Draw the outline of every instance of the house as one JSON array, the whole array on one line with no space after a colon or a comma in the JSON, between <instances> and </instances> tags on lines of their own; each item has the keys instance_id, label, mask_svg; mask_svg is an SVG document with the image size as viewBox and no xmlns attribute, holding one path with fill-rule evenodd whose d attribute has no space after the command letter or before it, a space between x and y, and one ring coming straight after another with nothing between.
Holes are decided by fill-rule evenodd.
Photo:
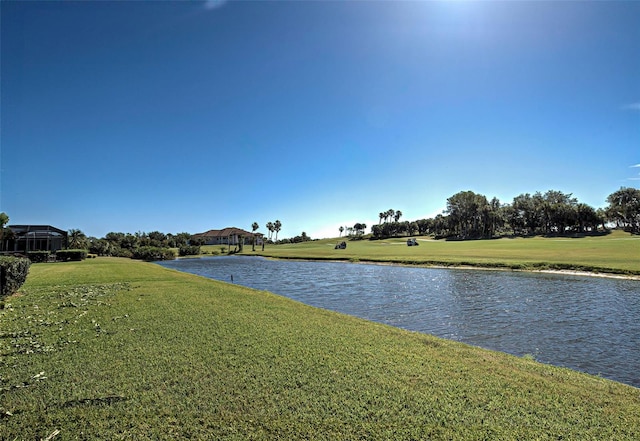
<instances>
[{"instance_id":1,"label":"house","mask_svg":"<svg viewBox=\"0 0 640 441\"><path fill-rule=\"evenodd\" d=\"M210 230L206 232L192 235L193 238L203 240L205 245L238 245L242 240L244 245L251 244L253 238L255 235L256 245L262 245L262 234L249 232L239 228L233 227L228 227L221 230Z\"/></svg>"},{"instance_id":2,"label":"house","mask_svg":"<svg viewBox=\"0 0 640 441\"><path fill-rule=\"evenodd\" d=\"M68 241L68 232L49 225L9 225L0 244L2 247L0 251L11 253L26 253L32 251L46 251L55 252L58 250L66 248Z\"/></svg>"}]
</instances>

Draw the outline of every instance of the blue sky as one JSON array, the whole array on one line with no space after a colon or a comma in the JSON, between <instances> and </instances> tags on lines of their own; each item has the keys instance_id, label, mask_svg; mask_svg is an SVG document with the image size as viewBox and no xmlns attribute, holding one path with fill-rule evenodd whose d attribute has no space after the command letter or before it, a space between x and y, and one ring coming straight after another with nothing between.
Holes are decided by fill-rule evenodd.
<instances>
[{"instance_id":1,"label":"blue sky","mask_svg":"<svg viewBox=\"0 0 640 441\"><path fill-rule=\"evenodd\" d=\"M404 212L403 221L431 217L445 209L447 197L468 189L509 203L518 194L561 190L596 208L617 188L640 186L640 2L186 2L1 2L1 96L0 207L15 224L49 224L65 229L79 228L88 235L100 237L111 231L136 232L195 233L230 226L246 228L278 219L284 224L278 237L292 237L304 231L313 238L338 236L338 226L378 222L378 213L391 208Z\"/></svg>"}]
</instances>

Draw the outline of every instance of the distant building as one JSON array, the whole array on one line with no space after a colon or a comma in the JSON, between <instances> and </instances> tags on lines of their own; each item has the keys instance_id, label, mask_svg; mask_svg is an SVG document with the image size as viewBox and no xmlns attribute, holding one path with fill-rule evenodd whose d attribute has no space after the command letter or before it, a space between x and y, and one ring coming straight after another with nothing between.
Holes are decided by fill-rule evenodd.
<instances>
[{"instance_id":1,"label":"distant building","mask_svg":"<svg viewBox=\"0 0 640 441\"><path fill-rule=\"evenodd\" d=\"M200 239L204 242L205 245L238 245L243 240L244 245L248 245L252 243L252 239L255 235L255 245L262 245L262 234L249 232L239 228L231 227L220 230L210 230L206 232L192 235L193 238Z\"/></svg>"},{"instance_id":2,"label":"distant building","mask_svg":"<svg viewBox=\"0 0 640 441\"><path fill-rule=\"evenodd\" d=\"M8 231L4 235L1 245L0 251L11 253L26 253L30 251L47 251L54 252L58 250L66 248L68 241L68 236L67 232L49 225L8 225Z\"/></svg>"}]
</instances>

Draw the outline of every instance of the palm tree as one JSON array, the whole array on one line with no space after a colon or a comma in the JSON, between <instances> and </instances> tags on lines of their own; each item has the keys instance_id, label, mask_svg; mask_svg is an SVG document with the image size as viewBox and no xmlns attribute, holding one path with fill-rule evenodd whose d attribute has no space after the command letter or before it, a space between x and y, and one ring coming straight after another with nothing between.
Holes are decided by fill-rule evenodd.
<instances>
[{"instance_id":1,"label":"palm tree","mask_svg":"<svg viewBox=\"0 0 640 441\"><path fill-rule=\"evenodd\" d=\"M383 223L382 222L382 219L387 217L385 212L380 212L379 215L379 224Z\"/></svg>"},{"instance_id":2,"label":"palm tree","mask_svg":"<svg viewBox=\"0 0 640 441\"><path fill-rule=\"evenodd\" d=\"M252 225L252 230L253 234L252 239L252 251L255 251L255 231L257 231L259 227L259 225L257 222L253 222Z\"/></svg>"},{"instance_id":3,"label":"palm tree","mask_svg":"<svg viewBox=\"0 0 640 441\"><path fill-rule=\"evenodd\" d=\"M68 249L82 249L86 248L87 244L87 238L85 234L81 230L77 229L73 229L68 232Z\"/></svg>"},{"instance_id":4,"label":"palm tree","mask_svg":"<svg viewBox=\"0 0 640 441\"><path fill-rule=\"evenodd\" d=\"M276 220L274 224L273 228L276 234L275 237L276 243L277 241L277 237L278 233L281 229L282 225L280 221L278 220Z\"/></svg>"},{"instance_id":5,"label":"palm tree","mask_svg":"<svg viewBox=\"0 0 640 441\"><path fill-rule=\"evenodd\" d=\"M271 221L266 224L266 227L268 231L268 239L270 240L272 236L273 230L274 232L274 225Z\"/></svg>"},{"instance_id":6,"label":"palm tree","mask_svg":"<svg viewBox=\"0 0 640 441\"><path fill-rule=\"evenodd\" d=\"M391 219L392 219L395 213L395 211L394 209L390 209L385 212L385 222L386 222Z\"/></svg>"},{"instance_id":7,"label":"palm tree","mask_svg":"<svg viewBox=\"0 0 640 441\"><path fill-rule=\"evenodd\" d=\"M395 221L395 222L399 222L399 220L401 217L403 213L399 210L397 210L393 216Z\"/></svg>"}]
</instances>

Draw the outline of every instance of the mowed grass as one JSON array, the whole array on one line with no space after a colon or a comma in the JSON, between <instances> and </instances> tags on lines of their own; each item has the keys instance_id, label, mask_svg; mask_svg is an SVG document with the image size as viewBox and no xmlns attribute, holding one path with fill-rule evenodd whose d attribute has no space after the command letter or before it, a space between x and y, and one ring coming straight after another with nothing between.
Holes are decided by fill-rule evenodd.
<instances>
[{"instance_id":1,"label":"mowed grass","mask_svg":"<svg viewBox=\"0 0 640 441\"><path fill-rule=\"evenodd\" d=\"M640 275L640 236L634 236L621 231L615 231L608 235L574 238L549 238L543 237L521 238L506 238L491 240L447 241L418 237L419 247L407 247L405 238L397 238L385 240L369 240L347 241L347 248L343 250L334 250L337 241L347 239L330 239L294 244L267 246L263 252L257 246L255 253L245 246L245 254L258 254L272 257L287 258L336 259L346 260L435 265L463 265L530 270L543 269L557 269Z\"/></svg>"},{"instance_id":2,"label":"mowed grass","mask_svg":"<svg viewBox=\"0 0 640 441\"><path fill-rule=\"evenodd\" d=\"M137 439L308 440L547 439L613 440L640 439L640 389L529 360L406 331L304 305L276 295L211 280L128 259L100 258L77 263L34 264L20 295L8 299L0 317L0 440Z\"/></svg>"}]
</instances>

